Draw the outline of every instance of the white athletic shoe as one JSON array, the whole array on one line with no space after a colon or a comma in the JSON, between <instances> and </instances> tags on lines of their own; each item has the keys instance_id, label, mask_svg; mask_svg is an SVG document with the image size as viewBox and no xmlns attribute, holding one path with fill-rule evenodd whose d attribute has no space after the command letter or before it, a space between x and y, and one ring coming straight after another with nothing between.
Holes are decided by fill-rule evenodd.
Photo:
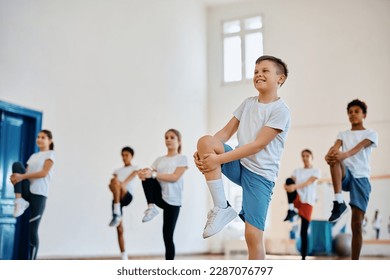
<instances>
[{"instance_id":1,"label":"white athletic shoe","mask_svg":"<svg viewBox=\"0 0 390 280\"><path fill-rule=\"evenodd\" d=\"M157 207L152 206L154 207L150 207L144 212L145 214L142 220L142 222L147 222L151 220L156 216L157 216L159 212L158 211L156 208Z\"/></svg>"},{"instance_id":2,"label":"white athletic shoe","mask_svg":"<svg viewBox=\"0 0 390 280\"><path fill-rule=\"evenodd\" d=\"M115 214L113 214L113 217L110 223L109 224L110 227L117 227L120 223L122 220L122 216Z\"/></svg>"},{"instance_id":3,"label":"white athletic shoe","mask_svg":"<svg viewBox=\"0 0 390 280\"><path fill-rule=\"evenodd\" d=\"M122 252L121 255L121 260L128 260L128 256L126 252Z\"/></svg>"},{"instance_id":4,"label":"white athletic shoe","mask_svg":"<svg viewBox=\"0 0 390 280\"><path fill-rule=\"evenodd\" d=\"M203 236L204 239L208 238L222 230L225 226L236 218L237 214L235 210L234 210L229 204L227 208L225 208L215 207L209 211L208 215L207 216L207 222L204 229Z\"/></svg>"},{"instance_id":5,"label":"white athletic shoe","mask_svg":"<svg viewBox=\"0 0 390 280\"><path fill-rule=\"evenodd\" d=\"M22 198L18 198L15 200L14 211L13 216L16 218L22 215L24 212L29 206L30 205L29 202Z\"/></svg>"}]
</instances>

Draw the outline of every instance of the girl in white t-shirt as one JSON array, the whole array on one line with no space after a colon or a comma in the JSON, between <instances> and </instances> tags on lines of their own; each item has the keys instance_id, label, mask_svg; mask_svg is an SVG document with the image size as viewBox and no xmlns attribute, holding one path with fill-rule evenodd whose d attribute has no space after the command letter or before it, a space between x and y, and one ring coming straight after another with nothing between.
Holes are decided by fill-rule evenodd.
<instances>
[{"instance_id":1,"label":"girl in white t-shirt","mask_svg":"<svg viewBox=\"0 0 390 280\"><path fill-rule=\"evenodd\" d=\"M53 172L53 167L55 160L54 145L51 131L47 130L41 130L38 134L36 141L39 151L39 152L32 154L27 162L27 169L21 162L15 162L12 167L12 171L13 173L10 178L15 190L15 202L14 217L18 217L22 215L27 208L30 207L29 230L29 245L30 243L29 259L36 259L39 244L38 229L44 211L49 189L49 187Z\"/></svg>"},{"instance_id":2,"label":"girl in white t-shirt","mask_svg":"<svg viewBox=\"0 0 390 280\"><path fill-rule=\"evenodd\" d=\"M182 201L183 181L183 175L188 167L187 157L181 154L181 136L180 132L174 129L169 129L165 134L165 142L167 149L167 154L156 159L153 163L151 168L145 168L139 171L138 175L141 180L147 201L148 207L142 221L147 222L154 218L159 213L155 206L156 205L164 210L163 219L163 236L165 247L165 258L168 260L173 260L175 256L175 248L173 240L173 236Z\"/></svg>"},{"instance_id":3,"label":"girl in white t-shirt","mask_svg":"<svg viewBox=\"0 0 390 280\"><path fill-rule=\"evenodd\" d=\"M292 220L296 213L293 207L297 208L301 221L301 230L300 234L301 240L301 254L303 261L306 258L308 245L308 230L311 219L313 209L316 199L316 192L317 182L320 177L320 170L313 167L312 161L313 159L313 153L308 149L301 151L301 155L304 167L295 169L291 178L288 178L284 187L287 192L289 207L288 213L284 221Z\"/></svg>"}]
</instances>

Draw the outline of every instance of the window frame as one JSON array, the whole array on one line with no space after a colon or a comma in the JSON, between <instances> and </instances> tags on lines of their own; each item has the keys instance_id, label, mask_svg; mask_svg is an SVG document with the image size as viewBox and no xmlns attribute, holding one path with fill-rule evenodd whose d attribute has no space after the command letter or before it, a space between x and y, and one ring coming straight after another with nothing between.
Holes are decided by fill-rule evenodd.
<instances>
[{"instance_id":1,"label":"window frame","mask_svg":"<svg viewBox=\"0 0 390 280\"><path fill-rule=\"evenodd\" d=\"M246 56L247 54L245 48L245 36L249 34L256 33L261 33L262 39L262 47L263 51L262 56L264 53L264 24L263 20L264 18L262 14L257 14L253 15L249 15L243 16L227 19L222 20L220 25L221 43L222 70L221 72L222 82L221 80L223 86L240 84L247 83L252 79L246 77ZM241 46L241 79L237 81L225 81L225 38L234 37L239 35ZM232 22L234 21L239 21L240 25L240 31L232 33L224 33L224 24L228 22ZM245 25L245 20L256 17L260 17L261 21L261 27L254 29L244 29Z\"/></svg>"}]
</instances>

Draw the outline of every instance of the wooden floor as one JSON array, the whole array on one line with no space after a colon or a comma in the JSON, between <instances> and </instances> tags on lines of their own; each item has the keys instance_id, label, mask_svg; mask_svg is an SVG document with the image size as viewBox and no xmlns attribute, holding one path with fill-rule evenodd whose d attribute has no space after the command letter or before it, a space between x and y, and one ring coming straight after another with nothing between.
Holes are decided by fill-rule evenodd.
<instances>
[{"instance_id":1,"label":"wooden floor","mask_svg":"<svg viewBox=\"0 0 390 280\"><path fill-rule=\"evenodd\" d=\"M177 255L175 259L178 260L227 260L223 254L192 254L190 255ZM268 260L299 260L302 258L298 255L267 255L266 258ZM308 256L306 260L349 260L349 257L329 256ZM121 258L116 256L108 257L103 257L95 256L97 257L79 258L68 258L70 257L63 258L59 258L65 260L118 260ZM129 260L164 260L164 256L129 256ZM363 256L359 259L364 260L390 260L390 256ZM248 256L240 255L236 255L229 258L231 260L246 260ZM38 259L47 260L54 258L40 258ZM59 259L58 257L54 259Z\"/></svg>"}]
</instances>

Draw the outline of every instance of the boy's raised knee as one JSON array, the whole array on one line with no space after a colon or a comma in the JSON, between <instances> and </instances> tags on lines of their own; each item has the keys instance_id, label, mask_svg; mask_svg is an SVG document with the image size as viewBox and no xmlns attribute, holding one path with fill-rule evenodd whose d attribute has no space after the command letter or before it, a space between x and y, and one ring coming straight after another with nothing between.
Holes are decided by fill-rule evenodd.
<instances>
[{"instance_id":1,"label":"boy's raised knee","mask_svg":"<svg viewBox=\"0 0 390 280\"><path fill-rule=\"evenodd\" d=\"M206 136L201 136L203 137L199 138L198 142L198 146L203 144L207 144L212 142L214 137L215 136L208 135L204 135Z\"/></svg>"}]
</instances>

